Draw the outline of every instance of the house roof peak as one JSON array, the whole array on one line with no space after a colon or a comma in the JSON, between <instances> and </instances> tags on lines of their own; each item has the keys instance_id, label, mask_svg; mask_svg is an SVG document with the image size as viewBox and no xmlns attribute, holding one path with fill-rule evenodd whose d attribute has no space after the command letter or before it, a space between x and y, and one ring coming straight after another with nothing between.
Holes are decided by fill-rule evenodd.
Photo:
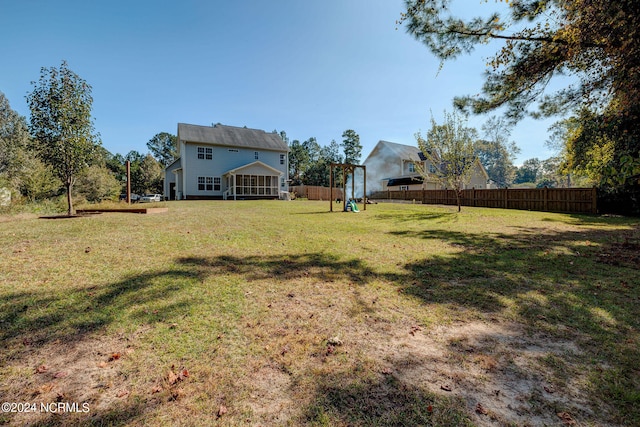
<instances>
[{"instance_id":1,"label":"house roof peak","mask_svg":"<svg viewBox=\"0 0 640 427\"><path fill-rule=\"evenodd\" d=\"M178 137L180 141L203 144L217 145L242 148L254 148L278 151L288 151L288 146L277 133L269 133L259 129L253 129L245 127L239 127L224 125L219 123L212 126L205 126L182 123L178 123Z\"/></svg>"}]
</instances>

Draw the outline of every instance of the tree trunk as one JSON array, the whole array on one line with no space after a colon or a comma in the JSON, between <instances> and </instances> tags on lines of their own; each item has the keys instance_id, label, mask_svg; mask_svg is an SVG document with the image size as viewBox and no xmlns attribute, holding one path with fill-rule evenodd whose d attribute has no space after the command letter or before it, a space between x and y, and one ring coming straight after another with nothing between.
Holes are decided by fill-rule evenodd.
<instances>
[{"instance_id":1,"label":"tree trunk","mask_svg":"<svg viewBox=\"0 0 640 427\"><path fill-rule=\"evenodd\" d=\"M68 216L72 216L74 214L73 210L73 206L71 193L72 183L68 183L65 185L67 194L68 210Z\"/></svg>"},{"instance_id":2,"label":"tree trunk","mask_svg":"<svg viewBox=\"0 0 640 427\"><path fill-rule=\"evenodd\" d=\"M461 212L461 191L457 189L456 190L456 197L458 209L458 212Z\"/></svg>"}]
</instances>

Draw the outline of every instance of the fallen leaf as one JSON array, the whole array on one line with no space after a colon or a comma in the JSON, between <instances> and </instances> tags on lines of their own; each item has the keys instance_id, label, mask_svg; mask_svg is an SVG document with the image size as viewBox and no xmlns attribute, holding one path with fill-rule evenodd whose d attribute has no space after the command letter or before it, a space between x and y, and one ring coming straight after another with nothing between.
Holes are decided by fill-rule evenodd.
<instances>
[{"instance_id":1,"label":"fallen leaf","mask_svg":"<svg viewBox=\"0 0 640 427\"><path fill-rule=\"evenodd\" d=\"M119 353L112 353L112 354L108 359L109 362L116 360L118 360L121 356L121 354Z\"/></svg>"},{"instance_id":2,"label":"fallen leaf","mask_svg":"<svg viewBox=\"0 0 640 427\"><path fill-rule=\"evenodd\" d=\"M410 334L413 336L415 336L415 333L422 330L420 326L415 325L413 326L412 326L410 330Z\"/></svg>"},{"instance_id":3,"label":"fallen leaf","mask_svg":"<svg viewBox=\"0 0 640 427\"><path fill-rule=\"evenodd\" d=\"M488 411L479 403L478 403L475 410L476 410L476 412L483 415L487 415L488 413Z\"/></svg>"},{"instance_id":4,"label":"fallen leaf","mask_svg":"<svg viewBox=\"0 0 640 427\"><path fill-rule=\"evenodd\" d=\"M43 373L47 371L48 369L49 368L45 365L41 365L36 368L36 373Z\"/></svg>"},{"instance_id":5,"label":"fallen leaf","mask_svg":"<svg viewBox=\"0 0 640 427\"><path fill-rule=\"evenodd\" d=\"M54 378L63 378L69 375L67 374L69 373L62 371L60 371L54 374Z\"/></svg>"},{"instance_id":6,"label":"fallen leaf","mask_svg":"<svg viewBox=\"0 0 640 427\"><path fill-rule=\"evenodd\" d=\"M431 404L427 406L427 412L431 413L433 412L433 408Z\"/></svg>"},{"instance_id":7,"label":"fallen leaf","mask_svg":"<svg viewBox=\"0 0 640 427\"><path fill-rule=\"evenodd\" d=\"M392 369L387 367L388 368L385 368L380 372L385 375L389 375L393 373Z\"/></svg>"},{"instance_id":8,"label":"fallen leaf","mask_svg":"<svg viewBox=\"0 0 640 427\"><path fill-rule=\"evenodd\" d=\"M576 421L574 420L568 412L559 412L561 413L557 413L558 417L561 419L563 424L566 425L577 425Z\"/></svg>"},{"instance_id":9,"label":"fallen leaf","mask_svg":"<svg viewBox=\"0 0 640 427\"><path fill-rule=\"evenodd\" d=\"M153 394L161 392L164 389L159 385L157 385L152 388L151 393Z\"/></svg>"},{"instance_id":10,"label":"fallen leaf","mask_svg":"<svg viewBox=\"0 0 640 427\"><path fill-rule=\"evenodd\" d=\"M120 390L116 395L116 397L120 398L125 397L130 394L128 390Z\"/></svg>"},{"instance_id":11,"label":"fallen leaf","mask_svg":"<svg viewBox=\"0 0 640 427\"><path fill-rule=\"evenodd\" d=\"M176 374L174 371L174 367L173 364L167 376L167 381L168 381L170 385L174 385L188 377L189 377L189 372L187 369L183 368Z\"/></svg>"},{"instance_id":12,"label":"fallen leaf","mask_svg":"<svg viewBox=\"0 0 640 427\"><path fill-rule=\"evenodd\" d=\"M103 361L101 361L98 365L98 367L102 368L106 368L108 365L108 363Z\"/></svg>"},{"instance_id":13,"label":"fallen leaf","mask_svg":"<svg viewBox=\"0 0 640 427\"><path fill-rule=\"evenodd\" d=\"M450 392L451 391L451 387L448 385L441 385L441 387L440 387L442 390Z\"/></svg>"},{"instance_id":14,"label":"fallen leaf","mask_svg":"<svg viewBox=\"0 0 640 427\"><path fill-rule=\"evenodd\" d=\"M44 394L47 393L51 391L55 388L55 384L53 383L48 383L43 385L36 391L40 394Z\"/></svg>"},{"instance_id":15,"label":"fallen leaf","mask_svg":"<svg viewBox=\"0 0 640 427\"><path fill-rule=\"evenodd\" d=\"M172 385L176 384L179 380L179 376L176 374L171 370L168 373L168 378L167 378L170 385Z\"/></svg>"},{"instance_id":16,"label":"fallen leaf","mask_svg":"<svg viewBox=\"0 0 640 427\"><path fill-rule=\"evenodd\" d=\"M171 400L176 400L181 397L184 396L185 393L183 389L182 388L178 388L173 390L172 389L170 401Z\"/></svg>"},{"instance_id":17,"label":"fallen leaf","mask_svg":"<svg viewBox=\"0 0 640 427\"><path fill-rule=\"evenodd\" d=\"M228 411L227 407L224 405L220 405L219 409L217 413L217 416L220 417L227 413Z\"/></svg>"}]
</instances>

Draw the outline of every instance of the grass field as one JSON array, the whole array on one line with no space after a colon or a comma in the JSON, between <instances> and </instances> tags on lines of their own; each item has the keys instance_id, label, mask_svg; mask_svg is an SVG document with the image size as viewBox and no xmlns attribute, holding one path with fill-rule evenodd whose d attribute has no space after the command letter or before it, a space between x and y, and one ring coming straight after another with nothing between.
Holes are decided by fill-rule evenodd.
<instances>
[{"instance_id":1,"label":"grass field","mask_svg":"<svg viewBox=\"0 0 640 427\"><path fill-rule=\"evenodd\" d=\"M108 213L70 219L43 220L26 215L0 218L0 401L17 403L0 414L0 424L49 426L86 425L307 425L311 426L472 425L640 425L640 219L468 208L457 214L455 208L402 204L372 204L359 213L328 212L328 202L293 201L183 202L164 203L170 211L155 215ZM39 406L53 402L64 409L47 412Z\"/></svg>"}]
</instances>

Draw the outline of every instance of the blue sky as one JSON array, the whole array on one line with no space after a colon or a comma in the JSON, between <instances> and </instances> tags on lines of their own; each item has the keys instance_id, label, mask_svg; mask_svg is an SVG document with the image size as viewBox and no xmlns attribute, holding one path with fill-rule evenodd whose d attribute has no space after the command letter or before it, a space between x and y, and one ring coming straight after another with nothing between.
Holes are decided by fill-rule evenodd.
<instances>
[{"instance_id":1,"label":"blue sky","mask_svg":"<svg viewBox=\"0 0 640 427\"><path fill-rule=\"evenodd\" d=\"M286 132L290 139L305 140L314 136L322 146L334 139L340 143L343 130L354 129L360 136L364 160L379 139L415 145L415 132L429 130L431 111L437 121L456 95L477 94L482 85L485 60L495 49L486 49L446 64L438 74L439 61L395 23L403 9L403 0L245 0L223 1L185 0L112 0L108 1L66 0L0 0L0 59L0 88L15 111L29 118L25 97L39 77L41 67L59 66L62 60L92 86L94 123L105 148L114 153L147 152L146 142L159 132L176 133L178 122L206 125L214 123ZM516 127L511 136L521 149L517 164L530 157L547 158L553 154L544 147L550 121L527 120ZM486 11L493 5L480 0L470 0L469 13ZM470 117L470 124L480 129L487 117Z\"/></svg>"}]
</instances>

